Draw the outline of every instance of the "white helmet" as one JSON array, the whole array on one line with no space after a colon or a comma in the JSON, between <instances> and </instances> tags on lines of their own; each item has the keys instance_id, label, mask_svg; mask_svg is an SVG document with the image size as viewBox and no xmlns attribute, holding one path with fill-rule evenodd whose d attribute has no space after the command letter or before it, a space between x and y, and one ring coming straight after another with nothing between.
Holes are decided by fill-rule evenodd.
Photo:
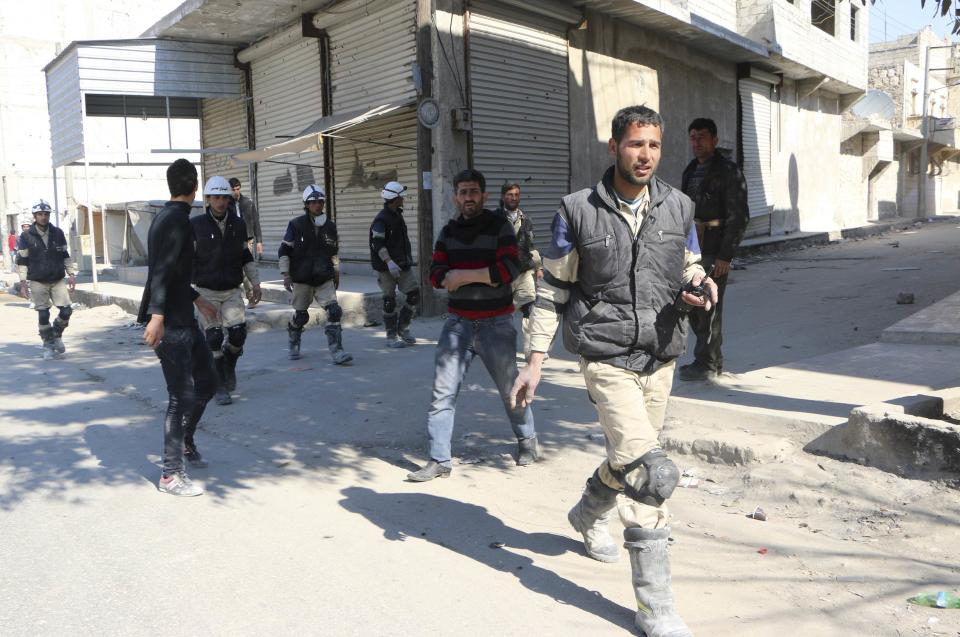
<instances>
[{"instance_id":1,"label":"white helmet","mask_svg":"<svg viewBox=\"0 0 960 637\"><path fill-rule=\"evenodd\" d=\"M227 179L221 176L212 176L206 183L204 187L203 194L204 196L213 195L232 196L232 190Z\"/></svg>"},{"instance_id":2,"label":"white helmet","mask_svg":"<svg viewBox=\"0 0 960 637\"><path fill-rule=\"evenodd\" d=\"M304 203L313 200L318 200L325 201L326 197L324 188L315 184L310 184L303 192L302 198Z\"/></svg>"},{"instance_id":3,"label":"white helmet","mask_svg":"<svg viewBox=\"0 0 960 637\"><path fill-rule=\"evenodd\" d=\"M32 213L35 214L39 212L51 212L52 210L51 205L46 201L41 199L32 205Z\"/></svg>"},{"instance_id":4,"label":"white helmet","mask_svg":"<svg viewBox=\"0 0 960 637\"><path fill-rule=\"evenodd\" d=\"M382 198L386 201L390 201L403 195L407 189L407 187L395 181L391 181L386 184L381 192Z\"/></svg>"},{"instance_id":5,"label":"white helmet","mask_svg":"<svg viewBox=\"0 0 960 637\"><path fill-rule=\"evenodd\" d=\"M21 228L24 226L30 226L33 222L30 216L25 213L19 214L19 224Z\"/></svg>"}]
</instances>

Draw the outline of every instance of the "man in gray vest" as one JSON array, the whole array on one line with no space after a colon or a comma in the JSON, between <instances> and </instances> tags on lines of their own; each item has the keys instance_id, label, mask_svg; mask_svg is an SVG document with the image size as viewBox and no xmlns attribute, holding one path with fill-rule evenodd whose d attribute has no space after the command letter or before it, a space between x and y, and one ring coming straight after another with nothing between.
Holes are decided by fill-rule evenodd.
<instances>
[{"instance_id":1,"label":"man in gray vest","mask_svg":"<svg viewBox=\"0 0 960 637\"><path fill-rule=\"evenodd\" d=\"M571 525L582 534L588 556L607 563L618 559L618 548L606 526L611 514L618 508L630 557L637 605L636 626L649 637L682 637L692 635L674 607L667 547L670 531L666 502L679 481L679 471L657 442L673 380L676 358L683 353L687 339L683 311L708 309L716 300L716 286L703 272L694 226L694 206L688 197L654 176L660 159L663 124L660 114L642 105L621 109L613 119L609 150L615 161L596 186L565 196L552 223L552 238L543 256L544 275L530 321L530 358L513 385L512 398L518 405L530 405L541 376L541 365L562 316L565 347L579 356L590 400L596 406L606 441L607 457L588 480L581 499L567 515Z\"/></svg>"}]
</instances>

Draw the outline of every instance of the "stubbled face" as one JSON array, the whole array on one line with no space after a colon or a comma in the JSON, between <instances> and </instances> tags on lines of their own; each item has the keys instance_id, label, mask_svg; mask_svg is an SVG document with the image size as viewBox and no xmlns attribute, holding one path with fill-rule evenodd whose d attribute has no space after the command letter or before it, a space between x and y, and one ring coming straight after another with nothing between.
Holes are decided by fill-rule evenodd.
<instances>
[{"instance_id":1,"label":"stubbled face","mask_svg":"<svg viewBox=\"0 0 960 637\"><path fill-rule=\"evenodd\" d=\"M50 212L34 212L34 218L38 226L45 228L49 224L50 216Z\"/></svg>"},{"instance_id":2,"label":"stubbled face","mask_svg":"<svg viewBox=\"0 0 960 637\"><path fill-rule=\"evenodd\" d=\"M616 167L618 175L625 181L636 186L646 186L653 177L658 167L661 156L662 138L662 132L660 127L633 123L628 126L620 142L612 138L608 144L609 150L616 158Z\"/></svg>"},{"instance_id":3,"label":"stubbled face","mask_svg":"<svg viewBox=\"0 0 960 637\"><path fill-rule=\"evenodd\" d=\"M232 186L231 188L234 198L239 199L241 195L241 185L236 185L238 186Z\"/></svg>"},{"instance_id":4,"label":"stubbled face","mask_svg":"<svg viewBox=\"0 0 960 637\"><path fill-rule=\"evenodd\" d=\"M208 198L211 209L214 215L218 217L222 217L225 215L230 202L231 197L224 195L209 195Z\"/></svg>"},{"instance_id":5,"label":"stubbled face","mask_svg":"<svg viewBox=\"0 0 960 637\"><path fill-rule=\"evenodd\" d=\"M518 209L520 201L520 188L513 188L504 193L502 197L504 208L512 212Z\"/></svg>"},{"instance_id":6,"label":"stubbled face","mask_svg":"<svg viewBox=\"0 0 960 637\"><path fill-rule=\"evenodd\" d=\"M479 183L474 181L466 181L458 183L454 196L454 200L457 210L464 218L468 219L474 217L482 212L487 195L482 189Z\"/></svg>"},{"instance_id":7,"label":"stubbled face","mask_svg":"<svg viewBox=\"0 0 960 637\"><path fill-rule=\"evenodd\" d=\"M704 161L714 154L718 142L718 138L710 133L710 131L705 129L694 129L689 132L689 140L692 153L699 161Z\"/></svg>"},{"instance_id":8,"label":"stubbled face","mask_svg":"<svg viewBox=\"0 0 960 637\"><path fill-rule=\"evenodd\" d=\"M307 208L308 212L312 217L316 217L322 214L324 209L325 204L325 200L318 200L314 199L307 202Z\"/></svg>"}]
</instances>

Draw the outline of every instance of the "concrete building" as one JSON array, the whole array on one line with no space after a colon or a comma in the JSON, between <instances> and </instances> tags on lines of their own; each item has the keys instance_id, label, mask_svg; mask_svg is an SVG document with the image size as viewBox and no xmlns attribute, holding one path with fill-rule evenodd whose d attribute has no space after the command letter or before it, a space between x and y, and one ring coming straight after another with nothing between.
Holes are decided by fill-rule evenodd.
<instances>
[{"instance_id":1,"label":"concrete building","mask_svg":"<svg viewBox=\"0 0 960 637\"><path fill-rule=\"evenodd\" d=\"M947 38L942 40L928 27L915 34L909 34L892 41L870 45L869 84L872 91L883 92L893 104L893 110L890 125L895 143L893 153L896 159L888 171L891 175L883 179L887 193L895 183L897 212L903 216L920 216L954 211L960 208L960 144L957 137L955 117L960 116L960 82L956 62L956 46ZM927 113L927 165L922 167L924 138L923 123L924 105Z\"/></svg>"}]
</instances>

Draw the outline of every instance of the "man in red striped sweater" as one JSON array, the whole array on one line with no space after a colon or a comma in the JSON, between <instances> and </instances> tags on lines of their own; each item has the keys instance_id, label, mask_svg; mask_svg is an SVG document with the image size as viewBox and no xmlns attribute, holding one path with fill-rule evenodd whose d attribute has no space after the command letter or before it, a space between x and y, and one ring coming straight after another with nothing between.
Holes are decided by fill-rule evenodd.
<instances>
[{"instance_id":1,"label":"man in red striped sweater","mask_svg":"<svg viewBox=\"0 0 960 637\"><path fill-rule=\"evenodd\" d=\"M520 271L516 235L508 219L483 208L486 199L485 178L477 170L467 169L454 178L454 201L459 215L447 223L437 239L431 266L431 281L434 287L446 289L449 295L448 316L438 340L431 407L428 413L429 461L423 468L406 476L412 481L421 482L451 475L451 445L457 396L472 359L479 356L497 387L506 412L518 441L518 465L527 465L539 459L539 448L530 406L511 408L510 392L518 371L516 364L516 332L512 319L514 309L510 284Z\"/></svg>"}]
</instances>

